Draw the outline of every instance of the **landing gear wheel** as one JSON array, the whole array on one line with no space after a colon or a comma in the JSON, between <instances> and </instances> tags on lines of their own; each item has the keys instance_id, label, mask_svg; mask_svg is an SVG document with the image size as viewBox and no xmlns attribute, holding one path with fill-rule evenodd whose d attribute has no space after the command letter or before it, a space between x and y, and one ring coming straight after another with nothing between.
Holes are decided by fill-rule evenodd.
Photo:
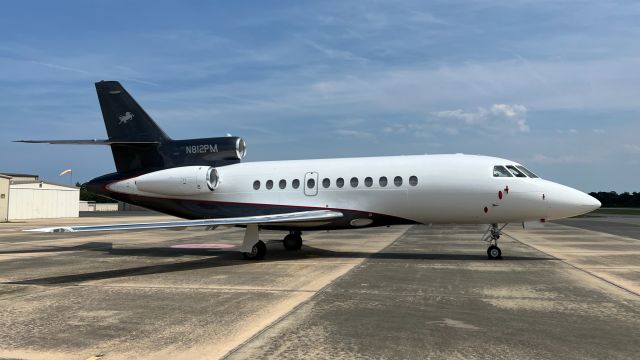
<instances>
[{"instance_id":1,"label":"landing gear wheel","mask_svg":"<svg viewBox=\"0 0 640 360\"><path fill-rule=\"evenodd\" d=\"M302 245L302 239L300 235L295 233L291 233L287 235L286 235L283 240L283 244L284 248L288 251L297 251L301 249Z\"/></svg>"},{"instance_id":2,"label":"landing gear wheel","mask_svg":"<svg viewBox=\"0 0 640 360\"><path fill-rule=\"evenodd\" d=\"M489 259L491 260L502 259L501 252L500 248L498 246L492 245L487 249L487 254Z\"/></svg>"},{"instance_id":3,"label":"landing gear wheel","mask_svg":"<svg viewBox=\"0 0 640 360\"><path fill-rule=\"evenodd\" d=\"M259 260L264 259L264 258L266 254L266 246L264 242L260 240L253 246L251 252L244 252L243 255L244 259L251 260Z\"/></svg>"}]
</instances>

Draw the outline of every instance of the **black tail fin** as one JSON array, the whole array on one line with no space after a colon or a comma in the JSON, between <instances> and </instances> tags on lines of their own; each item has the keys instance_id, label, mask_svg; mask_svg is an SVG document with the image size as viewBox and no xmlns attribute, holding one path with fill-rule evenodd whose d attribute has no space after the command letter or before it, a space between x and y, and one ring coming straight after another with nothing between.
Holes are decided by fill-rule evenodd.
<instances>
[{"instance_id":1,"label":"black tail fin","mask_svg":"<svg viewBox=\"0 0 640 360\"><path fill-rule=\"evenodd\" d=\"M117 81L100 81L95 84L99 101L109 140L113 142L120 142L111 145L117 172L127 172L145 169L158 168L164 166L164 161L159 150L163 143L172 141L164 132Z\"/></svg>"},{"instance_id":2,"label":"black tail fin","mask_svg":"<svg viewBox=\"0 0 640 360\"><path fill-rule=\"evenodd\" d=\"M222 166L239 162L245 156L246 146L244 140L238 137L223 137L177 140L172 140L164 132L117 81L100 81L95 84L109 140L100 141L101 144L110 144L112 151L117 171L122 173L141 172L180 166L197 165ZM81 141L81 143L95 143L98 141Z\"/></svg>"},{"instance_id":3,"label":"black tail fin","mask_svg":"<svg viewBox=\"0 0 640 360\"><path fill-rule=\"evenodd\" d=\"M162 142L170 139L142 108L117 81L100 81L95 84L100 105L109 139L112 141L146 142L153 141Z\"/></svg>"},{"instance_id":4,"label":"black tail fin","mask_svg":"<svg viewBox=\"0 0 640 360\"><path fill-rule=\"evenodd\" d=\"M233 136L177 140L170 139L119 83L115 81L100 81L95 84L108 136L106 140L20 140L16 142L87 145L107 145L111 147L117 171L121 173L143 173L147 171L183 166L197 165L210 166L223 166L240 162L244 158L246 151L246 145L243 139Z\"/></svg>"}]
</instances>

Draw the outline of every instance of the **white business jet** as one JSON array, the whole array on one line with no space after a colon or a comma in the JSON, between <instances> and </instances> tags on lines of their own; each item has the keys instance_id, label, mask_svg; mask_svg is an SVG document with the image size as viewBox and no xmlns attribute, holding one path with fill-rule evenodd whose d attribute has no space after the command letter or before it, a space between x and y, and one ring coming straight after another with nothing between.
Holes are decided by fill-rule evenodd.
<instances>
[{"instance_id":1,"label":"white business jet","mask_svg":"<svg viewBox=\"0 0 640 360\"><path fill-rule=\"evenodd\" d=\"M108 135L106 140L20 140L31 143L110 145L118 172L92 179L87 185L89 190L104 196L183 218L188 220L148 223L51 227L31 230L41 232L79 232L231 225L246 227L244 240L240 250L246 259L263 259L268 249L259 238L260 228L288 231L282 243L287 250L299 250L302 246L302 231L343 229L410 224L454 223L461 224L489 224L482 239L488 242L488 259L500 259L502 254L498 244L502 229L509 223L540 224L547 221L585 214L600 207L599 201L585 193L541 178L520 164L506 159L476 155L450 154L253 162L241 162L247 150L243 138L231 137L173 140L164 133L117 81L99 81L96 87Z\"/></svg>"}]
</instances>

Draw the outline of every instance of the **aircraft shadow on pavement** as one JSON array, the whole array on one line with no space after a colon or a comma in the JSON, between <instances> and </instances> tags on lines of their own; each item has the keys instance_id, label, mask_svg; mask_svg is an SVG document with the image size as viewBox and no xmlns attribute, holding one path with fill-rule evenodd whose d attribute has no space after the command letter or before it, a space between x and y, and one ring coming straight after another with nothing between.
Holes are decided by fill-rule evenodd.
<instances>
[{"instance_id":1,"label":"aircraft shadow on pavement","mask_svg":"<svg viewBox=\"0 0 640 360\"><path fill-rule=\"evenodd\" d=\"M106 242L92 242L74 246L64 246L66 247L55 246L39 247L27 249L6 250L0 251L0 255L23 254L35 253L58 252L66 252L86 250L101 250L109 248L112 248L112 243Z\"/></svg>"},{"instance_id":2,"label":"aircraft shadow on pavement","mask_svg":"<svg viewBox=\"0 0 640 360\"><path fill-rule=\"evenodd\" d=\"M6 282L4 284L35 285L58 285L135 276L168 273L231 266L256 264L256 261L242 260L238 251L199 249L190 249L163 247L135 248L113 248L111 243L101 242L93 242L71 247L40 248L25 250L13 250L2 252L0 254L7 254L37 252L88 251L102 252L115 256L177 257L190 256L208 256L204 258L163 264L150 265L75 274L37 278ZM459 261L488 261L487 256L482 254L428 253L412 253L383 251L376 253L347 251L343 252L327 250L308 246L304 246L301 251L292 252L272 246L269 250L267 257L259 262L264 263L283 261L302 260L312 258L365 258L379 260L416 260ZM549 261L558 259L550 257L524 256L505 256L502 261Z\"/></svg>"}]
</instances>

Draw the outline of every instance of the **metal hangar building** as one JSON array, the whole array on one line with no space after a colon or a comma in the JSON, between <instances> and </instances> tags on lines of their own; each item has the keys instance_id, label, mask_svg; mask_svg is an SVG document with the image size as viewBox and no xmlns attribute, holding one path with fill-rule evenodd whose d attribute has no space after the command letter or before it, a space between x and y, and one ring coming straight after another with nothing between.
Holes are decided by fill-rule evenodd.
<instances>
[{"instance_id":1,"label":"metal hangar building","mask_svg":"<svg viewBox=\"0 0 640 360\"><path fill-rule=\"evenodd\" d=\"M79 197L80 191L77 187L41 181L37 175L9 173L0 173L0 222L16 220L71 217L79 217Z\"/></svg>"}]
</instances>

